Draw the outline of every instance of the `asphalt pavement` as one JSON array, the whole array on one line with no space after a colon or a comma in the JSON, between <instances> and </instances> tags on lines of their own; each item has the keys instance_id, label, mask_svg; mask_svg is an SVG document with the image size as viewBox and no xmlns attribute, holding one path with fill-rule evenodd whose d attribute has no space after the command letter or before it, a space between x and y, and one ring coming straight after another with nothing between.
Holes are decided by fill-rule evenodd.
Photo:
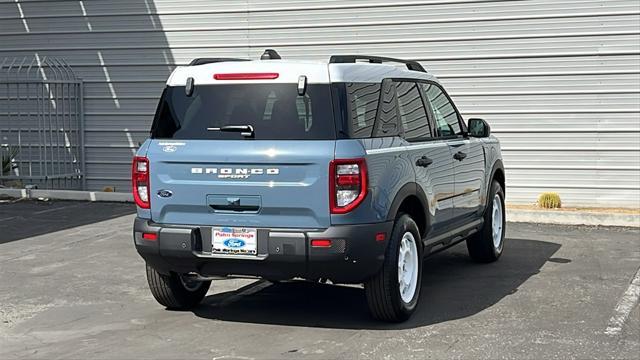
<instances>
[{"instance_id":1,"label":"asphalt pavement","mask_svg":"<svg viewBox=\"0 0 640 360\"><path fill-rule=\"evenodd\" d=\"M15 200L0 200L0 238L0 244L8 242L55 232L118 217L135 212L135 208L132 204L124 203L96 202L64 201L40 201L21 199Z\"/></svg>"},{"instance_id":2,"label":"asphalt pavement","mask_svg":"<svg viewBox=\"0 0 640 360\"><path fill-rule=\"evenodd\" d=\"M408 322L397 324L378 323L369 317L362 288L355 286L340 286L299 282L273 283L251 280L216 280L203 304L189 312L168 311L156 303L147 289L144 264L133 248L131 233L133 206L126 204L59 202L46 204L29 201L0 205L0 358L183 359L468 359L615 358L636 359L640 357L640 314L631 283L640 265L640 233L639 229L583 227L508 223L504 256L495 264L477 264L470 261L462 244L425 260L422 295L417 313Z\"/></svg>"}]
</instances>

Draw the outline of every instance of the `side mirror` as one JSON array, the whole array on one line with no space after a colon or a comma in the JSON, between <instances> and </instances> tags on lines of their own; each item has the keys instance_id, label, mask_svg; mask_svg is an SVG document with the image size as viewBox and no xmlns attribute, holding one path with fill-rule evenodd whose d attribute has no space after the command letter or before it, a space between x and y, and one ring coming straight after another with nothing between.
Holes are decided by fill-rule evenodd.
<instances>
[{"instance_id":1,"label":"side mirror","mask_svg":"<svg viewBox=\"0 0 640 360\"><path fill-rule=\"evenodd\" d=\"M476 137L480 138L489 137L491 133L490 127L488 123L484 120L479 118L472 118L468 120L468 135L472 137Z\"/></svg>"}]
</instances>

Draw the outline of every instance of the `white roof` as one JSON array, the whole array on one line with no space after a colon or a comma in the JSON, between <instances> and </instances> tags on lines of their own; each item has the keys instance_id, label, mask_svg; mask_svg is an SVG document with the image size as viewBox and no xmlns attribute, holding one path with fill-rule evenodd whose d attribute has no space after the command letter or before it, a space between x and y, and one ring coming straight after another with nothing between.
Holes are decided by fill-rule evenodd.
<instances>
[{"instance_id":1,"label":"white roof","mask_svg":"<svg viewBox=\"0 0 640 360\"><path fill-rule=\"evenodd\" d=\"M334 63L328 64L330 74L331 82L379 82L386 78L405 78L418 79L438 81L434 76L424 72L407 70L403 65L378 64L364 63Z\"/></svg>"},{"instance_id":2,"label":"white roof","mask_svg":"<svg viewBox=\"0 0 640 360\"><path fill-rule=\"evenodd\" d=\"M167 81L167 86L184 86L188 77L193 77L196 85L200 84L251 83L297 83L300 75L306 75L308 83L318 84L336 82L379 82L386 78L410 78L437 81L435 77L427 73L405 69L399 65L362 63L331 63L315 61L291 60L257 60L253 61L234 61L213 63L191 66L183 66L176 68ZM232 73L277 73L279 77L275 79L261 80L214 80L214 74L230 74Z\"/></svg>"}]
</instances>

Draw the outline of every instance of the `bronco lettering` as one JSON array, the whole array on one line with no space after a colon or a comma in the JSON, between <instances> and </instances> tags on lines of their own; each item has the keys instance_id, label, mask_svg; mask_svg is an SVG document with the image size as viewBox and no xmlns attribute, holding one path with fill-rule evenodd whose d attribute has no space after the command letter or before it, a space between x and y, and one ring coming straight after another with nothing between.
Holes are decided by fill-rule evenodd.
<instances>
[{"instance_id":1,"label":"bronco lettering","mask_svg":"<svg viewBox=\"0 0 640 360\"><path fill-rule=\"evenodd\" d=\"M246 179L253 175L279 175L279 168L265 168L267 169L259 168L205 168L197 167L195 168L191 168L191 174L212 174L217 175L218 178L223 179Z\"/></svg>"}]
</instances>

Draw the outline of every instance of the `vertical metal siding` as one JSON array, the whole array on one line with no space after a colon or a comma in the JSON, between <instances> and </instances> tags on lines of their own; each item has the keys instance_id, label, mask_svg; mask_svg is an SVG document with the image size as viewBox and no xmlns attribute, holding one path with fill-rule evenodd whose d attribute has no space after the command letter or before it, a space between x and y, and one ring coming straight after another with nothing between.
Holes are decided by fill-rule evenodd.
<instances>
[{"instance_id":1,"label":"vertical metal siding","mask_svg":"<svg viewBox=\"0 0 640 360\"><path fill-rule=\"evenodd\" d=\"M541 191L558 191L568 206L615 206L640 207L640 6L636 0L533 0L519 1L453 0L409 1L359 1L327 0L293 1L252 0L235 1L177 0L60 0L56 1L0 0L0 56L49 55L64 57L85 80L87 183L92 190L114 185L119 192L129 190L129 161L138 143L145 139L161 88L172 68L200 56L258 56L265 47L274 47L286 58L325 58L334 53L362 53L418 59L444 83L466 118L474 116L487 119L503 145L508 181L508 201L531 204Z\"/></svg>"}]
</instances>

